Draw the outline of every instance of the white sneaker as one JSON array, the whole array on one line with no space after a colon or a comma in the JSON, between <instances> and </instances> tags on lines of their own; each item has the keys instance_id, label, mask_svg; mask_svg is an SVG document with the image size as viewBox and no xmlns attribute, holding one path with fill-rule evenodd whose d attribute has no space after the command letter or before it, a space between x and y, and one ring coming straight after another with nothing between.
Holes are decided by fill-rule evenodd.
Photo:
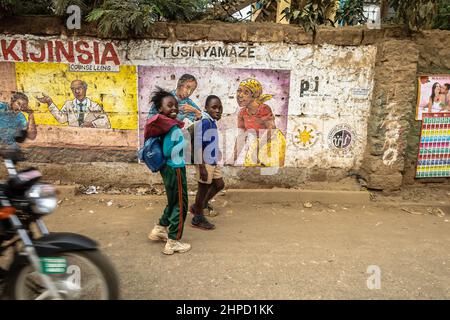
<instances>
[{"instance_id":1,"label":"white sneaker","mask_svg":"<svg viewBox=\"0 0 450 320\"><path fill-rule=\"evenodd\" d=\"M167 227L161 226L157 224L155 226L149 235L148 238L153 241L167 241L168 238Z\"/></svg>"},{"instance_id":2,"label":"white sneaker","mask_svg":"<svg viewBox=\"0 0 450 320\"><path fill-rule=\"evenodd\" d=\"M191 245L187 243L183 243L179 241L170 239L168 239L165 246L163 251L162 251L164 254L171 255L175 253L176 252L183 253L188 251L191 249Z\"/></svg>"}]
</instances>

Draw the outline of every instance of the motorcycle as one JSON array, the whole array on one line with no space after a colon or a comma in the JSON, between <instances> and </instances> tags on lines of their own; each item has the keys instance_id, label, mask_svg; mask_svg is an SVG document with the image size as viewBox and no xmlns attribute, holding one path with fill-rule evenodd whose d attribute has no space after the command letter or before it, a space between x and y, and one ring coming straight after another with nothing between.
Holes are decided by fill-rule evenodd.
<instances>
[{"instance_id":1,"label":"motorcycle","mask_svg":"<svg viewBox=\"0 0 450 320\"><path fill-rule=\"evenodd\" d=\"M113 300L119 298L119 283L117 273L108 258L101 253L96 242L89 238L75 233L49 232L43 220L45 216L52 213L57 207L57 199L55 187L40 182L42 175L37 169L33 168L17 171L15 165L19 159L20 149L16 148L2 154L8 174L7 180L0 183L0 257L9 252L4 259L10 264L6 269L0 268L0 295L2 299L25 300ZM27 133L23 132L15 138L17 142L22 142Z\"/></svg>"}]
</instances>

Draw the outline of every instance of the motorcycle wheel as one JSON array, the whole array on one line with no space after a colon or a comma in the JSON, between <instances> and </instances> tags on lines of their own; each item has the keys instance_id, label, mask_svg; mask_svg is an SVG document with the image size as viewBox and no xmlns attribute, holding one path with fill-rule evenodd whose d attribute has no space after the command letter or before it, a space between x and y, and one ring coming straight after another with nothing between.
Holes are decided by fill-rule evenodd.
<instances>
[{"instance_id":1,"label":"motorcycle wheel","mask_svg":"<svg viewBox=\"0 0 450 320\"><path fill-rule=\"evenodd\" d=\"M53 274L47 275L52 279L56 286L63 300L115 300L119 299L119 280L112 264L99 250L91 250L89 251L83 251L63 252L53 257L62 257L66 259L67 263L67 269L66 273L57 275ZM51 299L39 273L28 263L14 264L6 283L5 292L8 299L17 300L40 300Z\"/></svg>"}]
</instances>

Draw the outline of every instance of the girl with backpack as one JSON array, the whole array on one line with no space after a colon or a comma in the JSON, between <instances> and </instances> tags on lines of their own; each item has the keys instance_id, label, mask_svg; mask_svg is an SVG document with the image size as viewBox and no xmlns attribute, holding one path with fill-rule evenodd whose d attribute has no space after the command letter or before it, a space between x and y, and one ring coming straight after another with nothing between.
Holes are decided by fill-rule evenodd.
<instances>
[{"instance_id":1,"label":"girl with backpack","mask_svg":"<svg viewBox=\"0 0 450 320\"><path fill-rule=\"evenodd\" d=\"M185 142L181 129L185 124L176 118L179 112L178 103L171 93L157 87L157 90L153 92L151 101L156 107L159 112L147 121L144 133L145 139L156 137L160 137L162 150L165 162L160 171L165 187L168 203L159 221L154 227L148 237L152 241L167 241L162 253L170 255L176 252L182 253L191 250L191 245L180 241L182 237L185 219L187 214L188 206L188 201L186 175L186 171L183 150Z\"/></svg>"}]
</instances>

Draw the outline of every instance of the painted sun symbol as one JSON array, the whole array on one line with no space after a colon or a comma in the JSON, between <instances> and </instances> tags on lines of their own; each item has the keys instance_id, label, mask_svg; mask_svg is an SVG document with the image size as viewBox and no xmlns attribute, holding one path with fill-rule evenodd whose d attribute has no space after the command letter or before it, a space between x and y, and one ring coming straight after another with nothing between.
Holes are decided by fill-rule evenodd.
<instances>
[{"instance_id":1,"label":"painted sun symbol","mask_svg":"<svg viewBox=\"0 0 450 320\"><path fill-rule=\"evenodd\" d=\"M297 138L299 142L303 144L303 146L310 145L312 144L312 140L316 137L312 134L313 130L314 129L307 130L307 128L305 125L303 130L298 130L298 133Z\"/></svg>"}]
</instances>

